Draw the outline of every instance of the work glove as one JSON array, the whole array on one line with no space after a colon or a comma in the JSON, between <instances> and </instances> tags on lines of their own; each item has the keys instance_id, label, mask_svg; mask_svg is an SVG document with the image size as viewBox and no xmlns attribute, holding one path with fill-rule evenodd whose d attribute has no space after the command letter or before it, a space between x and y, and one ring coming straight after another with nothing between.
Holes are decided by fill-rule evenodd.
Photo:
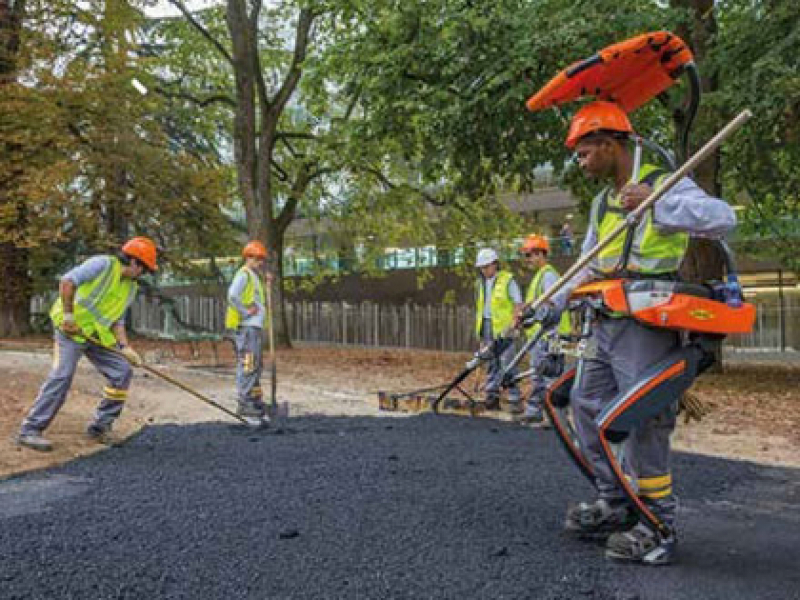
<instances>
[{"instance_id":1,"label":"work glove","mask_svg":"<svg viewBox=\"0 0 800 600\"><path fill-rule=\"evenodd\" d=\"M60 328L62 332L69 336L76 336L82 334L82 330L76 323L74 319L74 315L69 313L64 313L63 320Z\"/></svg>"},{"instance_id":2,"label":"work glove","mask_svg":"<svg viewBox=\"0 0 800 600\"><path fill-rule=\"evenodd\" d=\"M702 402L698 396L690 392L685 392L679 401L678 414L683 413L684 417L684 423L687 424L692 420L700 422L703 417L707 415L710 411L706 404Z\"/></svg>"},{"instance_id":3,"label":"work glove","mask_svg":"<svg viewBox=\"0 0 800 600\"><path fill-rule=\"evenodd\" d=\"M126 345L119 348L120 353L126 358L131 365L136 366L141 366L143 363L142 357L131 347Z\"/></svg>"},{"instance_id":4,"label":"work glove","mask_svg":"<svg viewBox=\"0 0 800 600\"><path fill-rule=\"evenodd\" d=\"M523 327L527 329L538 323L545 329L552 327L559 322L561 311L552 304L548 303L544 303L534 311L529 308L524 311L521 316L521 322Z\"/></svg>"}]
</instances>

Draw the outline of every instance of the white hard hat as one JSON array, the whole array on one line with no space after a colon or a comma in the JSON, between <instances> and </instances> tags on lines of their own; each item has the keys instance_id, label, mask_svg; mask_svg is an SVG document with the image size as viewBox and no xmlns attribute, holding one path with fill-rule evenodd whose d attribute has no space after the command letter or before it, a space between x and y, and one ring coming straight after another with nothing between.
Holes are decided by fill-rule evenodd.
<instances>
[{"instance_id":1,"label":"white hard hat","mask_svg":"<svg viewBox=\"0 0 800 600\"><path fill-rule=\"evenodd\" d=\"M496 251L490 248L484 248L479 251L476 259L475 266L479 268L487 266L499 260L498 255Z\"/></svg>"}]
</instances>

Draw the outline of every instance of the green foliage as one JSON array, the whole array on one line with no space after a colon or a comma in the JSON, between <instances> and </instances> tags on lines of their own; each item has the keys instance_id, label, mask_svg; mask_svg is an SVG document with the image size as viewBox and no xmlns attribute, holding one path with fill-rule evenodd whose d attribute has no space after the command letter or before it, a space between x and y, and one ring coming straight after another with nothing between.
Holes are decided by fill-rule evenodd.
<instances>
[{"instance_id":1,"label":"green foliage","mask_svg":"<svg viewBox=\"0 0 800 600\"><path fill-rule=\"evenodd\" d=\"M148 235L156 240L175 264L201 252L221 253L226 249L229 228L219 208L229 197L219 166L207 153L185 150L170 137L164 107L156 95L141 96L131 84L133 77L141 78L145 60L138 57L139 12L127 1L85 2L78 11L71 2L28 2L28 13L23 25L19 73L16 80L4 85L0 103L0 146L6 149L0 165L0 240L30 250L31 270L44 288L52 286L51 275L83 254L114 249L130 234Z\"/></svg>"},{"instance_id":2,"label":"green foliage","mask_svg":"<svg viewBox=\"0 0 800 600\"><path fill-rule=\"evenodd\" d=\"M748 124L746 135L736 136L725 149L725 183L728 195L745 206L740 236L755 242L747 245L747 252L766 257L777 257L796 271L800 268L798 253L800 246L800 113L800 61L797 50L800 45L800 24L795 3L787 0L754 3L743 0L729 0L722 5L720 12L720 39L717 45L713 65L723 83L713 102L719 111L732 115L745 108L752 109L755 118Z\"/></svg>"}]
</instances>

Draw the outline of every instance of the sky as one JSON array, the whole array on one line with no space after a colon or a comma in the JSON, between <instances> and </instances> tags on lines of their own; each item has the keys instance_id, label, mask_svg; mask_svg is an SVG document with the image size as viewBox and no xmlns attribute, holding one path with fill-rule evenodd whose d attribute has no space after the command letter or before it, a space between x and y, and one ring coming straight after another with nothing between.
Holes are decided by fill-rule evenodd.
<instances>
[{"instance_id":1,"label":"sky","mask_svg":"<svg viewBox=\"0 0 800 600\"><path fill-rule=\"evenodd\" d=\"M147 9L145 12L148 16L153 17L178 16L181 14L175 7L166 0L160 0L155 7ZM189 10L195 10L216 4L221 4L220 0L183 0Z\"/></svg>"}]
</instances>

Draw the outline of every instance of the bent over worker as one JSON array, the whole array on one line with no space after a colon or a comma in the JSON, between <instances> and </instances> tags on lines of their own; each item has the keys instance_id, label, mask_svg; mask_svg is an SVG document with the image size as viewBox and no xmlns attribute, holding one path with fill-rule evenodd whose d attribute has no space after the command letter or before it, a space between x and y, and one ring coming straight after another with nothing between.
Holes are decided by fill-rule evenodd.
<instances>
[{"instance_id":1,"label":"bent over worker","mask_svg":"<svg viewBox=\"0 0 800 600\"><path fill-rule=\"evenodd\" d=\"M260 275L267 257L267 251L260 241L251 241L243 247L242 253L245 263L237 272L228 290L228 306L225 323L226 328L235 331L234 338L237 358L236 381L236 391L238 403L238 413L244 418L262 421L267 419L260 380L262 369L263 328L266 316L264 285Z\"/></svg>"},{"instance_id":2,"label":"bent over worker","mask_svg":"<svg viewBox=\"0 0 800 600\"><path fill-rule=\"evenodd\" d=\"M123 245L119 256L99 255L91 258L68 272L61 278L58 297L49 314L54 326L55 347L53 366L34 403L23 423L17 440L19 444L40 451L50 451L53 445L42 434L55 417L66 399L79 361L84 354L106 379L101 401L86 432L90 439L105 443L114 422L119 416L127 398L132 376L131 364L138 365L142 362L137 352L129 346L123 316L135 297L138 287L136 280L145 273L157 271L155 243L145 237L134 237ZM118 352L108 350L115 345Z\"/></svg>"},{"instance_id":3,"label":"bent over worker","mask_svg":"<svg viewBox=\"0 0 800 600\"><path fill-rule=\"evenodd\" d=\"M668 564L674 555L676 506L670 463L670 438L674 428L678 397L659 414L649 415L645 407L635 413L639 416L629 435L619 444L624 458L615 458L599 436L597 417L617 398L633 389L650 367L681 346L680 334L671 330L645 326L631 318L600 312L593 323L590 345L594 350L585 356L570 398L579 444L594 474L597 498L571 507L567 514L565 528L580 535L607 536L606 557L648 564ZM725 201L709 196L687 177L675 185L630 229L628 240L623 234L602 250L594 260L553 298L552 309L564 308L570 291L590 279L649 279L675 281L688 246L689 236L720 237L735 227L735 214ZM582 253L586 254L647 198L664 175L645 163L634 173L635 160L627 144L634 131L625 112L614 103L597 101L580 108L572 121L565 145L576 152L580 167L589 178L607 181L609 185L594 198ZM633 498L620 482L620 473L639 490ZM644 511L657 521L657 525L635 518Z\"/></svg>"},{"instance_id":4,"label":"bent over worker","mask_svg":"<svg viewBox=\"0 0 800 600\"><path fill-rule=\"evenodd\" d=\"M512 324L522 306L521 290L510 272L501 269L497 252L489 247L479 250L475 264L479 271L479 277L476 283L476 310L475 333L482 344L489 344ZM501 378L504 366L510 362L514 354L514 344L508 344L499 356L494 357L489 363L485 391L485 402L488 410L499 410ZM521 395L519 387L515 382L509 389L509 411L513 414L520 414L522 410L520 401ZM508 373L513 378L514 372Z\"/></svg>"},{"instance_id":5,"label":"bent over worker","mask_svg":"<svg viewBox=\"0 0 800 600\"><path fill-rule=\"evenodd\" d=\"M543 404L545 393L552 380L560 375L563 368L563 355L556 357L549 351L555 334L566 335L570 333L569 315L564 312L556 330L544 336L530 348L531 387L522 421L524 423L540 423L544 421ZM559 280L560 276L558 272L548 261L550 246L549 241L541 235L531 234L525 240L519 250L525 265L535 272L528 287L525 299L526 305L531 305ZM539 333L540 326L538 324L528 329L527 333L530 338Z\"/></svg>"}]
</instances>

